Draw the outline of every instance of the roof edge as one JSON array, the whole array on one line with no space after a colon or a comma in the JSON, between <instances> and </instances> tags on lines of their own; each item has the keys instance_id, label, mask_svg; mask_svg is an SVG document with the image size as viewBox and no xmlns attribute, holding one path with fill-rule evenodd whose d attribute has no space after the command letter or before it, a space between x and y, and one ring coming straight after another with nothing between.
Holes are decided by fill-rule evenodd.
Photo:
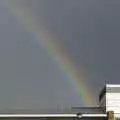
<instances>
[{"instance_id":1,"label":"roof edge","mask_svg":"<svg viewBox=\"0 0 120 120\"><path fill-rule=\"evenodd\" d=\"M120 87L120 84L106 84L106 87Z\"/></svg>"}]
</instances>

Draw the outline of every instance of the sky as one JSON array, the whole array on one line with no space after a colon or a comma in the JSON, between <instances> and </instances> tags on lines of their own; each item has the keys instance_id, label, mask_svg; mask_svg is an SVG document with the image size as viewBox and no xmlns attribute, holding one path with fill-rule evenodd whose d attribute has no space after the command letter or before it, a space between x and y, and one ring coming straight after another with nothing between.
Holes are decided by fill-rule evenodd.
<instances>
[{"instance_id":1,"label":"sky","mask_svg":"<svg viewBox=\"0 0 120 120\"><path fill-rule=\"evenodd\" d=\"M118 84L120 80L120 57L119 53L120 49L120 33L119 35L120 27L120 0L17 0L22 10L22 6L30 9L33 13L35 18L45 25L48 31L49 30L51 34L57 37L55 40L59 45L63 51L67 52L68 56L73 62L79 72L84 74L84 82L87 83L93 94L96 102L95 105L98 103L98 95L105 82L110 83ZM84 101L80 97L77 92L74 91L74 87L66 78L62 76L63 73L59 67L54 61L52 57L47 55L44 49L38 44L35 36L28 31L21 20L17 19L2 0L0 0L0 11L0 97L1 95L0 104L0 109L28 109L67 108L75 106L85 106Z\"/></svg>"}]
</instances>

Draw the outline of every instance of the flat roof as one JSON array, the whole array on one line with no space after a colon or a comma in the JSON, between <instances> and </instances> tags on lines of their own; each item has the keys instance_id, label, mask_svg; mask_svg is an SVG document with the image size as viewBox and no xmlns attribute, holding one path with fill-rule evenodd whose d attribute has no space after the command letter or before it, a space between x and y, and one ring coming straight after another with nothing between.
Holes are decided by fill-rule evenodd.
<instances>
[{"instance_id":1,"label":"flat roof","mask_svg":"<svg viewBox=\"0 0 120 120\"><path fill-rule=\"evenodd\" d=\"M106 87L120 87L120 84L106 84Z\"/></svg>"},{"instance_id":2,"label":"flat roof","mask_svg":"<svg viewBox=\"0 0 120 120\"><path fill-rule=\"evenodd\" d=\"M78 117L107 117L107 114L82 114Z\"/></svg>"},{"instance_id":3,"label":"flat roof","mask_svg":"<svg viewBox=\"0 0 120 120\"><path fill-rule=\"evenodd\" d=\"M88 114L104 114L104 108L102 107L71 107L73 108L63 109L16 109L4 110L0 110L0 114L75 114L79 113L83 114L87 113Z\"/></svg>"},{"instance_id":4,"label":"flat roof","mask_svg":"<svg viewBox=\"0 0 120 120\"><path fill-rule=\"evenodd\" d=\"M16 109L12 110L0 110L0 117L36 117L34 118L43 117L106 117L106 113L103 112L103 108L99 107L74 107L70 109L57 110L53 109L52 111L52 109L44 110L26 110L22 109L14 110Z\"/></svg>"},{"instance_id":5,"label":"flat roof","mask_svg":"<svg viewBox=\"0 0 120 120\"><path fill-rule=\"evenodd\" d=\"M9 117L35 117L33 118L38 117L38 118L41 117L80 117L78 118L87 117L93 117L91 118L96 117L107 117L107 115L105 114L83 114L79 115L75 114L0 114L0 117L6 117L4 118Z\"/></svg>"}]
</instances>

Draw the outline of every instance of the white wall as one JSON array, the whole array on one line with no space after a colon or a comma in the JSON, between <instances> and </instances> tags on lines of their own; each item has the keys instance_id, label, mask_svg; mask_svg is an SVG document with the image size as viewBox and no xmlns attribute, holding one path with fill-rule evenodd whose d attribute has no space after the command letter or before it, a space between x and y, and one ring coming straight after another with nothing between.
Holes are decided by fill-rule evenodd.
<instances>
[{"instance_id":1,"label":"white wall","mask_svg":"<svg viewBox=\"0 0 120 120\"><path fill-rule=\"evenodd\" d=\"M111 111L111 110L115 112L113 113L120 113L120 93L106 93L106 111Z\"/></svg>"}]
</instances>

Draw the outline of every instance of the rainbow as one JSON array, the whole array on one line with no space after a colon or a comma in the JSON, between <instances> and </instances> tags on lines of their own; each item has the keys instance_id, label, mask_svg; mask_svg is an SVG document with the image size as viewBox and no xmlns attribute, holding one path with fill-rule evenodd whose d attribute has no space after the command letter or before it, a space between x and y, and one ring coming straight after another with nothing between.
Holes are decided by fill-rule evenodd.
<instances>
[{"instance_id":1,"label":"rainbow","mask_svg":"<svg viewBox=\"0 0 120 120\"><path fill-rule=\"evenodd\" d=\"M80 101L81 99L84 103L86 107L86 105L93 106L97 105L96 104L96 102L92 94L92 92L87 84L84 79L83 75L82 75L77 71L73 62L69 57L67 53L63 52L59 44L54 40L59 39L55 37L55 35L53 36L43 24L44 23L40 23L36 18L33 13L28 6L24 6L17 0L3 0L3 2L12 13L13 14L17 17L17 19L21 21L29 32L35 36L35 39L40 46L46 51L46 54L50 55L58 66L59 68L67 77L68 82L70 82L79 96L80 96Z\"/></svg>"}]
</instances>

